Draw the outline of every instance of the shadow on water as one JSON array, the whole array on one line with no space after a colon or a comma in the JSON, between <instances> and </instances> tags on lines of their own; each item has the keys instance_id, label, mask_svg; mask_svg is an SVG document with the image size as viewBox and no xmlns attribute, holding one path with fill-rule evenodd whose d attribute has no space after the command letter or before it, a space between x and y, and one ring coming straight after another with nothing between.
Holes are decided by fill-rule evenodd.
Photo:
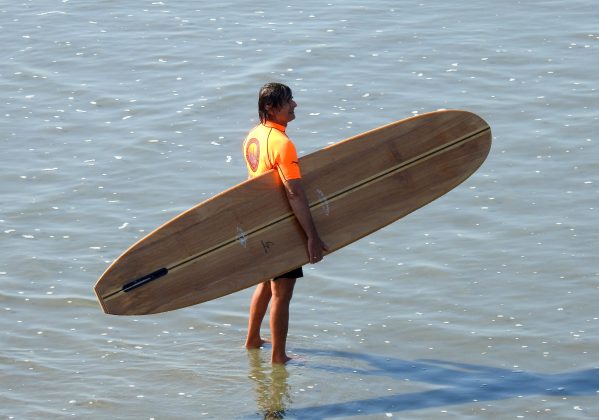
<instances>
[{"instance_id":1,"label":"shadow on water","mask_svg":"<svg viewBox=\"0 0 599 420\"><path fill-rule=\"evenodd\" d=\"M291 401L285 378L277 390L271 390L271 395L281 402L281 395L287 394L286 408L279 412L279 417L263 417L267 418L308 418L313 419L389 413L471 403L506 399L522 396L540 395L555 396L587 396L596 395L599 391L599 368L554 374L546 374L504 369L487 366L428 359L409 361L381 356L340 351L323 351L304 349L296 349L299 353L325 357L344 362L346 366L310 363L304 364L305 368L322 370L329 373L385 377L405 381L417 382L438 385L439 389L408 393L402 393L384 396L302 408L291 408ZM286 390L281 393L281 385ZM273 376L271 384L276 382ZM350 361L351 367L347 366Z\"/></svg>"}]
</instances>

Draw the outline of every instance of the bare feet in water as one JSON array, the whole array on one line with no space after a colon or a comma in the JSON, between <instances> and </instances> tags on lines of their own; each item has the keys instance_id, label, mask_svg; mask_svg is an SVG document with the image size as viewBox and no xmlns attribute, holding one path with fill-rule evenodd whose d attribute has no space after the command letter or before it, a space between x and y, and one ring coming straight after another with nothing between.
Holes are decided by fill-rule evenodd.
<instances>
[{"instance_id":1,"label":"bare feet in water","mask_svg":"<svg viewBox=\"0 0 599 420\"><path fill-rule=\"evenodd\" d=\"M288 355L278 356L273 355L271 361L274 364L285 364L291 360L292 360L292 358L287 356Z\"/></svg>"},{"instance_id":2,"label":"bare feet in water","mask_svg":"<svg viewBox=\"0 0 599 420\"><path fill-rule=\"evenodd\" d=\"M256 339L247 338L245 344L245 348L249 350L262 348L266 345L271 345L272 341L269 339L263 339L260 337ZM286 353L278 354L273 353L271 359L271 363L276 364L285 364L292 360L296 360L295 358L289 357Z\"/></svg>"},{"instance_id":3,"label":"bare feet in water","mask_svg":"<svg viewBox=\"0 0 599 420\"><path fill-rule=\"evenodd\" d=\"M271 341L267 339L263 339L259 337L258 339L251 339L248 337L245 344L246 349L258 349L262 347L266 344L270 344L272 342Z\"/></svg>"}]
</instances>

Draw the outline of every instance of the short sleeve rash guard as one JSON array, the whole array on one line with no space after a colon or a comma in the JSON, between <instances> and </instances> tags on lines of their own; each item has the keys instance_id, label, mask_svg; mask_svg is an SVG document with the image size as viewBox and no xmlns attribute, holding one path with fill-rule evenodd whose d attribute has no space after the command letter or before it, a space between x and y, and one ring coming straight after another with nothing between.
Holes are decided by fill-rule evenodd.
<instances>
[{"instance_id":1,"label":"short sleeve rash guard","mask_svg":"<svg viewBox=\"0 0 599 420\"><path fill-rule=\"evenodd\" d=\"M301 178L299 163L295 146L285 133L285 127L270 121L265 123L261 123L249 132L243 144L243 150L250 179L271 169L277 169L282 179L287 180Z\"/></svg>"}]
</instances>

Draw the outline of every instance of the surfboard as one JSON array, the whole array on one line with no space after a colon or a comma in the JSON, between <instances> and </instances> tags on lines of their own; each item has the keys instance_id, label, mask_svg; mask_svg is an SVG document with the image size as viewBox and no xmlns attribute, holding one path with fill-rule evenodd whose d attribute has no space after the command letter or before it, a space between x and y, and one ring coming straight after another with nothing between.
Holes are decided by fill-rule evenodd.
<instances>
[{"instance_id":1,"label":"surfboard","mask_svg":"<svg viewBox=\"0 0 599 420\"><path fill-rule=\"evenodd\" d=\"M172 219L130 247L109 266L93 287L104 313L120 315L151 314L174 310L218 298L249 287L308 263L305 236L290 208L278 172L273 170L243 182L195 206ZM415 116L389 124L339 142L300 158L303 183L314 220L320 235L332 252L360 239L405 216L447 193L465 180L479 168L488 155L491 145L491 128L482 118L470 112L455 110L442 110Z\"/></svg>"}]
</instances>

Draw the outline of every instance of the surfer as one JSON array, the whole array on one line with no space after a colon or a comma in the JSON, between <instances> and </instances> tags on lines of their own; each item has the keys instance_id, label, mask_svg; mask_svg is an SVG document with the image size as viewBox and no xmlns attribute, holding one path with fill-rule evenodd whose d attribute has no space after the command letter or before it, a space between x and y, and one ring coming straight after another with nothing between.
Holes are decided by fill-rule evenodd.
<instances>
[{"instance_id":1,"label":"surfer","mask_svg":"<svg viewBox=\"0 0 599 420\"><path fill-rule=\"evenodd\" d=\"M295 119L295 110L297 103L293 100L292 91L288 86L278 83L268 83L261 88L259 93L258 108L260 123L249 132L243 144L243 150L250 179L273 168L277 170L284 185L288 200L293 212L306 235L306 244L310 263L314 264L322 260L327 248L317 232L302 183L299 162L294 144L286 134L286 128L289 122ZM303 277L302 266L258 285L251 299L248 324L248 333L245 345L248 349L259 348L265 343L260 334L261 324L270 303L270 325L272 344L272 363L285 363L290 360L285 351L289 320L289 307L296 279Z\"/></svg>"}]
</instances>

